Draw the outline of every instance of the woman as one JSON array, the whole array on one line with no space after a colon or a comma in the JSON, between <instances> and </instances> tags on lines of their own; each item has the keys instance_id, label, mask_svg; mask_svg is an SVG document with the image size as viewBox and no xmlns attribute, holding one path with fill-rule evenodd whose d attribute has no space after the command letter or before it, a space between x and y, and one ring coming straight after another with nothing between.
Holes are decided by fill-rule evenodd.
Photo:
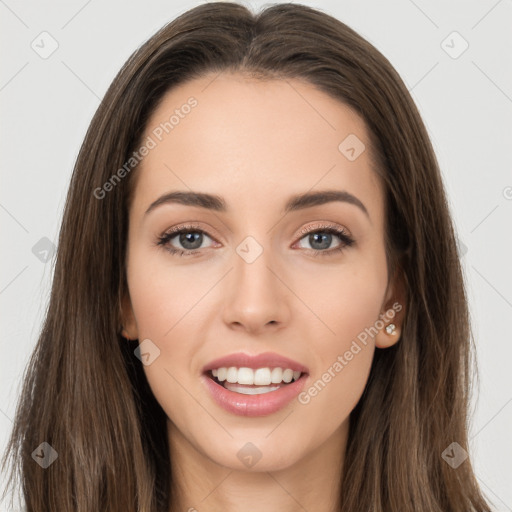
<instances>
[{"instance_id":1,"label":"woman","mask_svg":"<svg viewBox=\"0 0 512 512\"><path fill-rule=\"evenodd\" d=\"M113 82L92 121L75 166L64 213L51 298L40 339L29 365L4 465L13 456L12 480L19 476L28 510L125 511L230 510L389 511L490 511L475 479L467 453L467 417L471 340L466 300L453 229L436 159L426 131L408 91L392 66L376 49L343 23L317 10L294 4L275 5L255 15L237 3L210 3L192 9L164 27L132 55Z\"/></svg>"}]
</instances>

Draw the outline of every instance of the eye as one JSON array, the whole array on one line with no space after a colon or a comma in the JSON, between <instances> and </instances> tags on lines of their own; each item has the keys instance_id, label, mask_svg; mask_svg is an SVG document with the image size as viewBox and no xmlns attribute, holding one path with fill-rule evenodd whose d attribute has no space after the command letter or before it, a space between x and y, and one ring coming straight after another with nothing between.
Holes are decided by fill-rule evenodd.
<instances>
[{"instance_id":1,"label":"eye","mask_svg":"<svg viewBox=\"0 0 512 512\"><path fill-rule=\"evenodd\" d=\"M346 248L351 246L354 242L353 238L348 233L344 228L342 228L330 225L324 226L310 226L301 230L300 234L307 234L299 240L299 243L304 240L309 244L309 247L300 246L301 248L305 248L311 251L314 256L321 255L331 255L334 253L338 253ZM332 243L338 239L338 244L334 248L330 248Z\"/></svg>"},{"instance_id":2,"label":"eye","mask_svg":"<svg viewBox=\"0 0 512 512\"><path fill-rule=\"evenodd\" d=\"M205 231L194 225L188 225L179 227L165 233L158 237L157 245L162 246L172 254L176 254L181 256L186 255L191 255L199 252L199 249L203 249L203 242L207 239L213 240ZM175 247L174 244L180 244L182 247Z\"/></svg>"}]
</instances>

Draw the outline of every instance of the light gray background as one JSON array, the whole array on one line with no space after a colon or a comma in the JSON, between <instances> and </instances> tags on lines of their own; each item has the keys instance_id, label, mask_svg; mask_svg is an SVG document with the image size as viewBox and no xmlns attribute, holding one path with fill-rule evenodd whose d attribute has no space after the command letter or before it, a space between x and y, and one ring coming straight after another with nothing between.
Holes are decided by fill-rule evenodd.
<instances>
[{"instance_id":1,"label":"light gray background","mask_svg":"<svg viewBox=\"0 0 512 512\"><path fill-rule=\"evenodd\" d=\"M428 128L441 166L460 242L461 258L465 271L477 346L480 376L479 393L474 395L471 429L471 452L480 484L498 511L512 511L512 446L510 435L512 422L511 349L510 322L512 318L511 231L512 208L511 135L512 103L512 0L456 1L397 0L392 2L347 0L337 1L304 1L339 18L369 40L391 61L407 84ZM1 75L0 79L1 125L1 164L0 217L2 233L2 264L0 268L1 340L0 447L3 451L11 426L23 370L37 338L48 300L54 259L44 252L56 242L71 170L89 122L111 80L129 55L164 23L201 2L152 0L145 2L84 0L42 2L13 0L0 0ZM50 49L53 38L59 47L45 59L39 54ZM255 1L246 4L258 9L264 2ZM470 47L460 55L466 40Z\"/></svg>"}]
</instances>

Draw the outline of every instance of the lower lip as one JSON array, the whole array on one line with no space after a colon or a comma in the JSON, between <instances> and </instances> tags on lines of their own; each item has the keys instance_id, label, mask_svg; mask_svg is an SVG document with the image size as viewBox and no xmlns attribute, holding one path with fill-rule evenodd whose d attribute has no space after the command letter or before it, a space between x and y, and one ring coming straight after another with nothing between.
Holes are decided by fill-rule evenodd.
<instances>
[{"instance_id":1,"label":"lower lip","mask_svg":"<svg viewBox=\"0 0 512 512\"><path fill-rule=\"evenodd\" d=\"M203 374L201 378L216 403L225 410L236 415L253 417L270 415L280 410L292 401L301 391L304 387L307 376L307 374L302 374L298 380L282 386L277 390L257 395L246 395L230 391L223 386L217 383L207 375Z\"/></svg>"}]
</instances>

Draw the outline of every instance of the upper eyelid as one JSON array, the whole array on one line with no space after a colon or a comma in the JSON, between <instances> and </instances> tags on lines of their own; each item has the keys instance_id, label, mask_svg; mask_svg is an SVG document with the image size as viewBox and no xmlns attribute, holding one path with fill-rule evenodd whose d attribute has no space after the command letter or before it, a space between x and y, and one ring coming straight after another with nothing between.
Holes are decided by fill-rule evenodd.
<instances>
[{"instance_id":1,"label":"upper eyelid","mask_svg":"<svg viewBox=\"0 0 512 512\"><path fill-rule=\"evenodd\" d=\"M298 234L307 234L311 232L326 230L342 231L346 236L351 236L351 232L345 227L334 223L326 223L319 225L309 225L303 228L301 228Z\"/></svg>"}]
</instances>

